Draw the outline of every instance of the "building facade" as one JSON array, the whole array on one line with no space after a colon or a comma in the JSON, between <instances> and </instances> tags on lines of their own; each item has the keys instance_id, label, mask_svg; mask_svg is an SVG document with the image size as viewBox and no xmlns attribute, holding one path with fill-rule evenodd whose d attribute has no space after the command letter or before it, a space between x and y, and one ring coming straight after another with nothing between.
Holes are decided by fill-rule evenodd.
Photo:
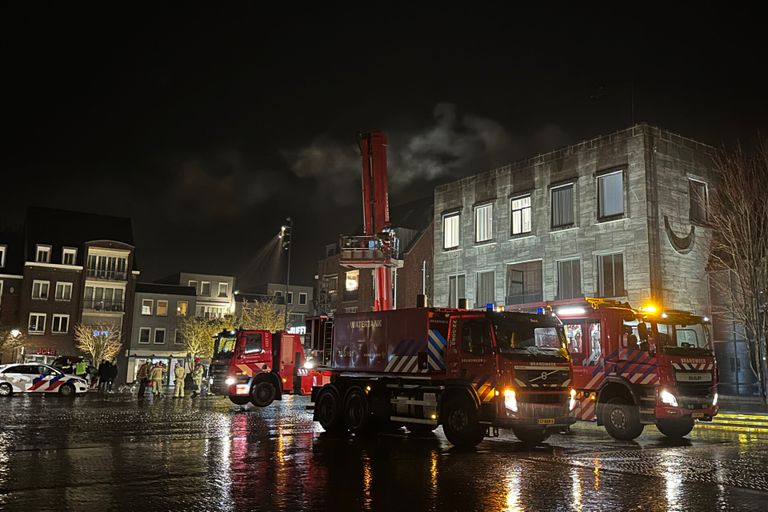
<instances>
[{"instance_id":1,"label":"building facade","mask_svg":"<svg viewBox=\"0 0 768 512\"><path fill-rule=\"evenodd\" d=\"M201 318L218 318L235 314L235 303L234 296L235 278L231 276L181 272L158 281L159 283L180 285L195 288L197 297L194 315Z\"/></svg>"},{"instance_id":2,"label":"building facade","mask_svg":"<svg viewBox=\"0 0 768 512\"><path fill-rule=\"evenodd\" d=\"M127 379L129 383L135 380L137 370L143 362L148 361L153 364L159 362L165 363L169 370L166 377L168 384L173 369L176 363L184 364L187 353L180 329L180 321L194 315L197 300L195 288L187 286L150 283L137 283L133 312L134 321L127 353Z\"/></svg>"},{"instance_id":3,"label":"building facade","mask_svg":"<svg viewBox=\"0 0 768 512\"><path fill-rule=\"evenodd\" d=\"M276 303L285 305L288 309L288 315L287 330L290 332L304 333L306 318L314 314L314 290L312 286L294 285L289 285L286 292L286 288L284 284L274 283L268 283L264 286L266 294L270 297L274 298Z\"/></svg>"}]
</instances>

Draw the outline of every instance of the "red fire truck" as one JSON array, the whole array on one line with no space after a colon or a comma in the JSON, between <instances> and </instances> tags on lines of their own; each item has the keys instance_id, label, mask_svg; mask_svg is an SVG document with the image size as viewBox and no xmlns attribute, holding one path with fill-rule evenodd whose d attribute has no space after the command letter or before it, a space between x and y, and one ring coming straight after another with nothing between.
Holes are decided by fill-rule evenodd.
<instances>
[{"instance_id":1,"label":"red fire truck","mask_svg":"<svg viewBox=\"0 0 768 512\"><path fill-rule=\"evenodd\" d=\"M558 307L556 312L564 325L573 367L573 385L578 391L577 417L581 420L594 421L604 426L610 435L616 439L629 440L638 437L646 424L655 424L662 433L673 438L683 437L693 429L695 420L710 421L718 413L717 374L707 318L680 311L660 311L652 305L636 310L626 303L611 300L587 298L585 303Z\"/></svg>"},{"instance_id":2,"label":"red fire truck","mask_svg":"<svg viewBox=\"0 0 768 512\"><path fill-rule=\"evenodd\" d=\"M259 330L224 330L216 336L214 351L209 373L210 390L215 394L226 395L236 405L244 405L250 402L254 405L264 407L281 398L284 393L307 394L312 390L312 385L322 383L322 373L304 367L305 357L301 335L282 332L272 332Z\"/></svg>"},{"instance_id":3,"label":"red fire truck","mask_svg":"<svg viewBox=\"0 0 768 512\"><path fill-rule=\"evenodd\" d=\"M530 443L540 443L553 432L574 423L575 391L571 389L571 371L561 322L552 315L456 309L416 308L410 309L347 314L312 319L308 322L313 351L318 354L318 365L331 371L330 383L313 387L314 417L326 431L360 433L377 429L403 425L415 432L431 431L441 425L449 441L458 446L475 446L487 435L498 435L498 428L511 428L520 440Z\"/></svg>"}]
</instances>

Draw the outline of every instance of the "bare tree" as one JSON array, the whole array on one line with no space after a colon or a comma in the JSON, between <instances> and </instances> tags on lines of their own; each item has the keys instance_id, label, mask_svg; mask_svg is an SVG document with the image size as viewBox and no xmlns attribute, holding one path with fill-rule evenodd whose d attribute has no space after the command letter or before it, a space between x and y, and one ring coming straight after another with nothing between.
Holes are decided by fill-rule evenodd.
<instances>
[{"instance_id":1,"label":"bare tree","mask_svg":"<svg viewBox=\"0 0 768 512\"><path fill-rule=\"evenodd\" d=\"M285 317L290 315L285 315L284 311L285 305L277 304L272 300L255 300L253 301L243 301L242 312L239 322L242 327L246 329L253 329L264 330L272 332L285 330Z\"/></svg>"},{"instance_id":2,"label":"bare tree","mask_svg":"<svg viewBox=\"0 0 768 512\"><path fill-rule=\"evenodd\" d=\"M768 388L768 365L766 361L765 333L768 326L766 321L765 304L768 287L768 139L761 139L755 154L746 154L740 146L734 151L721 153L714 162L719 181L711 199L708 221L714 233L711 251L712 269L725 275L712 281L725 307L720 312L743 326L750 351L750 363L760 378L764 399Z\"/></svg>"},{"instance_id":3,"label":"bare tree","mask_svg":"<svg viewBox=\"0 0 768 512\"><path fill-rule=\"evenodd\" d=\"M105 324L88 325L80 323L75 325L74 330L74 338L78 349L85 353L90 355L93 365L97 365L102 361L113 361L118 354L122 345L121 334L121 330L113 325Z\"/></svg>"},{"instance_id":4,"label":"bare tree","mask_svg":"<svg viewBox=\"0 0 768 512\"><path fill-rule=\"evenodd\" d=\"M185 345L189 357L211 358L213 356L214 342L214 336L225 329L233 329L232 318L228 316L223 318L217 318L209 319L198 317L193 317L184 319L179 322L179 330Z\"/></svg>"}]
</instances>

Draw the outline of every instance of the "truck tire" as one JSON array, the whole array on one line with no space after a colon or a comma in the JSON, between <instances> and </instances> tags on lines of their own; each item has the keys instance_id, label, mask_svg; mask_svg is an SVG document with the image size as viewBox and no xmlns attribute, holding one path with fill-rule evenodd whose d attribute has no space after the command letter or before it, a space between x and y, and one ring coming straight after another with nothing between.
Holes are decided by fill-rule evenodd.
<instances>
[{"instance_id":1,"label":"truck tire","mask_svg":"<svg viewBox=\"0 0 768 512\"><path fill-rule=\"evenodd\" d=\"M274 400L277 394L277 391L273 383L266 380L258 381L252 386L251 391L250 400L253 405L259 407L265 407L271 404Z\"/></svg>"},{"instance_id":2,"label":"truck tire","mask_svg":"<svg viewBox=\"0 0 768 512\"><path fill-rule=\"evenodd\" d=\"M516 437L524 444L534 446L542 443L550 437L551 433L545 429L524 427L513 427L513 431Z\"/></svg>"},{"instance_id":3,"label":"truck tire","mask_svg":"<svg viewBox=\"0 0 768 512\"><path fill-rule=\"evenodd\" d=\"M319 392L315 408L316 412L317 420L326 432L333 434L343 433L345 430L341 405L341 401L337 392L333 387L326 387Z\"/></svg>"},{"instance_id":4,"label":"truck tire","mask_svg":"<svg viewBox=\"0 0 768 512\"><path fill-rule=\"evenodd\" d=\"M679 439L689 434L694 427L694 420L691 418L675 418L673 419L658 419L656 425L659 431L666 436L673 439Z\"/></svg>"},{"instance_id":5,"label":"truck tire","mask_svg":"<svg viewBox=\"0 0 768 512\"><path fill-rule=\"evenodd\" d=\"M357 387L354 387L347 393L344 405L344 422L347 428L352 432L357 434L370 431L371 421L371 417L368 398L363 390Z\"/></svg>"},{"instance_id":6,"label":"truck tire","mask_svg":"<svg viewBox=\"0 0 768 512\"><path fill-rule=\"evenodd\" d=\"M623 440L632 440L638 437L643 432L644 426L640 421L638 407L633 404L628 404L625 400L620 397L614 397L607 401L602 407L602 421L606 430L614 439Z\"/></svg>"},{"instance_id":7,"label":"truck tire","mask_svg":"<svg viewBox=\"0 0 768 512\"><path fill-rule=\"evenodd\" d=\"M448 440L456 447L465 448L473 447L480 443L484 437L485 431L483 427L479 422L479 417L478 410L474 402L467 397L458 396L448 400L444 408L443 421L443 430Z\"/></svg>"},{"instance_id":8,"label":"truck tire","mask_svg":"<svg viewBox=\"0 0 768 512\"><path fill-rule=\"evenodd\" d=\"M229 396L230 401L234 404L240 406L247 405L250 401L250 397L246 396Z\"/></svg>"}]
</instances>

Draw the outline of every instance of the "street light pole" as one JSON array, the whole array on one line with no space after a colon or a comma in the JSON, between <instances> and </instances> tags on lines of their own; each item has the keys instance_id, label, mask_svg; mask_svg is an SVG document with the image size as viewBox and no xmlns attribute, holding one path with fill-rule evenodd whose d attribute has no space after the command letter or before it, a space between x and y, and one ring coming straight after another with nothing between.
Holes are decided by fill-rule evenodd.
<instances>
[{"instance_id":1,"label":"street light pole","mask_svg":"<svg viewBox=\"0 0 768 512\"><path fill-rule=\"evenodd\" d=\"M287 301L290 278L292 239L292 233L293 221L289 216L286 220L286 224L282 226L281 231L282 246L284 250L287 250L287 266L284 299L284 328L287 332L288 326L288 301Z\"/></svg>"}]
</instances>

